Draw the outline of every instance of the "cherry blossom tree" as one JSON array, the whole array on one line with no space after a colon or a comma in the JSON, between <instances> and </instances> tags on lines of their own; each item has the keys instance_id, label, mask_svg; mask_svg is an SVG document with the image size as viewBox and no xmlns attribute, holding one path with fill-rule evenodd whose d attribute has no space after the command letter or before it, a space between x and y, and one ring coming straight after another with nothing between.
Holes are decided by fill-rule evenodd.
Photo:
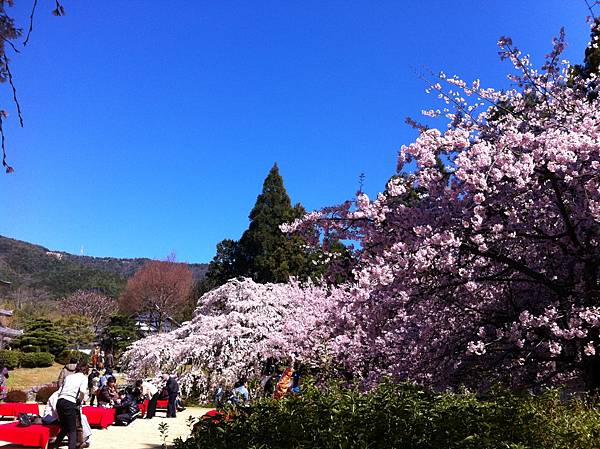
<instances>
[{"instance_id":1,"label":"cherry blossom tree","mask_svg":"<svg viewBox=\"0 0 600 449\"><path fill-rule=\"evenodd\" d=\"M471 83L441 73L430 89L443 103L443 109L424 111L427 116L446 115L449 127L439 130L420 125L420 134L414 143L401 147L397 174L374 200L360 193L355 201L313 212L283 229L287 232L320 225L323 232L340 240L358 240L356 255L359 261L350 295L341 296L330 326L330 353L366 382L373 382L384 376L414 380L443 387L465 383L481 386L498 380L528 386L570 381L592 390L600 387L600 119L599 82L594 72L584 77L560 58L565 45L562 31L540 71L506 38L499 39L500 57L511 61L515 70L509 77L515 87L505 91L482 87L477 79ZM592 20L592 46L598 47L600 21Z\"/></svg>"},{"instance_id":2,"label":"cherry blossom tree","mask_svg":"<svg viewBox=\"0 0 600 449\"><path fill-rule=\"evenodd\" d=\"M327 288L310 284L302 286L294 280L287 284L259 284L250 279L232 280L201 297L191 322L172 332L151 336L134 343L122 358L131 378L137 378L155 375L160 372L181 372L183 388L188 392L193 390L200 394L202 399L207 399L217 385L230 386L240 377L254 378L260 375L265 361L270 358L279 359L300 351L312 360L317 360L325 352L321 344L324 339L319 330L325 328L324 322L330 315L329 309L335 302Z\"/></svg>"},{"instance_id":3,"label":"cherry blossom tree","mask_svg":"<svg viewBox=\"0 0 600 449\"><path fill-rule=\"evenodd\" d=\"M101 329L108 321L111 315L116 312L118 305L116 299L107 296L94 291L78 290L60 302L60 308L64 315L78 315L88 318L94 330L97 335Z\"/></svg>"},{"instance_id":4,"label":"cherry blossom tree","mask_svg":"<svg viewBox=\"0 0 600 449\"><path fill-rule=\"evenodd\" d=\"M511 61L515 70L509 77L515 87L507 91L481 87L479 80L469 83L442 73L430 89L444 104L440 110L423 111L426 116L445 115L450 122L443 131L417 124L421 135L400 151L397 173L374 200L360 192L354 201L316 211L282 228L283 232L303 232L316 245L328 240L356 241L354 255L357 260L353 275L345 284L327 288L318 285L280 284L258 285L249 280L233 281L203 296L192 323L174 332L145 339L133 345L127 355L132 375L148 375L160 370L183 370L186 388L197 387L206 394L217 382L231 382L240 375L256 375L262 362L271 357L280 357L293 351L316 364L334 363L370 386L384 377L408 379L443 388L466 384L483 387L497 381L525 387L570 381L592 391L600 386L600 115L599 84L594 70L578 71L560 58L565 45L562 32L540 71L506 37L499 40L501 58ZM592 21L593 37L598 35L599 21Z\"/></svg>"}]
</instances>

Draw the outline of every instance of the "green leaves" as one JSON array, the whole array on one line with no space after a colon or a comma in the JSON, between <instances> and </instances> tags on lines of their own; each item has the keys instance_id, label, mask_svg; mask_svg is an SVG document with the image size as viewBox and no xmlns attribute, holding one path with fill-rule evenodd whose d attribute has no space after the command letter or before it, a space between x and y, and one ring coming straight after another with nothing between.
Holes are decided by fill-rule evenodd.
<instances>
[{"instance_id":1,"label":"green leaves","mask_svg":"<svg viewBox=\"0 0 600 449\"><path fill-rule=\"evenodd\" d=\"M218 419L200 420L195 426L190 440L177 442L176 449L216 448L257 448L261 447L294 449L305 448L342 449L353 448L452 449L596 449L600 426L600 415L592 402L581 400L562 403L555 391L535 396L499 390L481 399L470 393L433 393L409 384L383 384L367 394L354 389L331 385L319 389L306 384L301 395L280 401L269 399L259 401L251 408L229 410L225 416Z\"/></svg>"},{"instance_id":2,"label":"green leaves","mask_svg":"<svg viewBox=\"0 0 600 449\"><path fill-rule=\"evenodd\" d=\"M14 339L11 343L12 348L19 348L26 352L48 352L56 356L67 346L67 340L64 336L62 330L52 321L45 319L38 319L29 323L23 335Z\"/></svg>"}]
</instances>

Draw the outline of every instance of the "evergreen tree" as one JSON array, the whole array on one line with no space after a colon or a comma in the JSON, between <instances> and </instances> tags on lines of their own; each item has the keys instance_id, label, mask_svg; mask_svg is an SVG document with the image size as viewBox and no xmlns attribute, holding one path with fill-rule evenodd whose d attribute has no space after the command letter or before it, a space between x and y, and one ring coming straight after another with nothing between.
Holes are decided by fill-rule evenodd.
<instances>
[{"instance_id":1,"label":"evergreen tree","mask_svg":"<svg viewBox=\"0 0 600 449\"><path fill-rule=\"evenodd\" d=\"M299 204L293 206L284 186L277 164L274 164L263 184L263 188L249 216L250 224L239 241L235 260L236 270L239 274L249 277L260 283L275 282L286 282L290 276L306 277L310 272L309 262L302 237L284 235L278 227L284 223L290 222L305 215L305 209Z\"/></svg>"},{"instance_id":2,"label":"evergreen tree","mask_svg":"<svg viewBox=\"0 0 600 449\"><path fill-rule=\"evenodd\" d=\"M264 182L262 191L258 196L255 204L249 215L250 225L239 241L225 239L218 244L216 254L209 266L208 272L204 280L196 285L194 298L226 283L229 279L242 276L249 277L259 283L276 282L286 282L291 275L303 279L321 275L323 270L321 266L312 263L315 257L315 251L308 250L304 238L298 235L286 235L278 228L281 224L291 222L305 214L305 209L299 204L293 206L285 188L278 166L274 164Z\"/></svg>"},{"instance_id":3,"label":"evergreen tree","mask_svg":"<svg viewBox=\"0 0 600 449\"><path fill-rule=\"evenodd\" d=\"M51 320L45 319L37 319L29 323L29 324L22 335L14 339L11 343L11 347L20 349L25 352L50 352L56 356L66 348L68 341L63 334L63 329Z\"/></svg>"},{"instance_id":4,"label":"evergreen tree","mask_svg":"<svg viewBox=\"0 0 600 449\"><path fill-rule=\"evenodd\" d=\"M600 68L600 16L594 19L594 22L591 31L590 42L586 49L583 64L573 66L574 76L579 76L588 79L598 76Z\"/></svg>"},{"instance_id":5,"label":"evergreen tree","mask_svg":"<svg viewBox=\"0 0 600 449\"><path fill-rule=\"evenodd\" d=\"M113 315L103 331L101 337L101 344L115 355L119 354L131 344L141 338L142 336L138 327L133 319L125 315Z\"/></svg>"}]
</instances>

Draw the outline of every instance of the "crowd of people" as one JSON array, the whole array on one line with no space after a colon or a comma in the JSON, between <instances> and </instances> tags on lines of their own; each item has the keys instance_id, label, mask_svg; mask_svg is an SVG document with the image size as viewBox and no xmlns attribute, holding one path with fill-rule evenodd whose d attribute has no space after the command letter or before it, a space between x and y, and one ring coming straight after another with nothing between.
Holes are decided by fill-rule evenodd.
<instances>
[{"instance_id":1,"label":"crowd of people","mask_svg":"<svg viewBox=\"0 0 600 449\"><path fill-rule=\"evenodd\" d=\"M81 405L87 405L115 409L115 425L126 426L141 417L140 405L148 400L145 418L150 420L155 416L158 400L168 400L167 418L175 418L177 412L185 409L179 397L179 386L175 375L163 375L153 379L138 380L133 384L119 387L111 366L107 364L102 375L101 370L104 363L100 358L93 359L91 367L87 362L73 359L61 370L58 380L58 389L49 399L44 411L43 420L45 424L60 424L61 429L54 444L57 449L66 436L69 442L69 449L90 446L91 430L86 418L81 411Z\"/></svg>"},{"instance_id":2,"label":"crowd of people","mask_svg":"<svg viewBox=\"0 0 600 449\"><path fill-rule=\"evenodd\" d=\"M92 363L71 359L62 369L57 380L58 389L48 399L42 418L43 424L60 424L61 429L54 444L55 449L60 446L65 437L68 437L69 449L89 447L92 432L86 417L81 410L81 406L86 405L115 409L115 425L127 426L141 416L140 404L147 402L145 419L151 419L155 416L159 399L168 401L167 418L175 418L177 412L185 409L179 397L179 385L176 376L164 374L153 379L141 379L132 384L119 387L113 371L114 359L111 353L106 354L97 347L92 354ZM284 367L275 368L275 364L267 361L261 380L255 391L256 396L271 397L278 399L300 392L300 372L299 365L293 356ZM215 392L214 401L217 408L227 403L242 406L249 404L251 397L246 378L240 378L229 391L222 387L218 387ZM9 374L5 367L0 366L0 397L6 391L5 384Z\"/></svg>"},{"instance_id":3,"label":"crowd of people","mask_svg":"<svg viewBox=\"0 0 600 449\"><path fill-rule=\"evenodd\" d=\"M282 367L276 367L274 361L268 360L265 364L260 382L254 392L257 397L272 397L275 399L281 399L287 396L300 393L300 380L301 372L300 365L295 359L295 357L291 357L289 361ZM229 390L222 386L218 386L215 390L214 395L214 402L217 407L221 407L227 404L242 406L248 405L251 399L246 378L240 378L233 386L233 388Z\"/></svg>"}]
</instances>

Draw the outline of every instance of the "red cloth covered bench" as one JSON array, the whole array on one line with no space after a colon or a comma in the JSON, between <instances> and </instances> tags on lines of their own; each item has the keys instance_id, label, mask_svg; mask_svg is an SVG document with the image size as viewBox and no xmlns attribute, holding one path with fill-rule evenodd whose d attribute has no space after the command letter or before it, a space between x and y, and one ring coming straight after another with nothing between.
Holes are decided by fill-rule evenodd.
<instances>
[{"instance_id":1,"label":"red cloth covered bench","mask_svg":"<svg viewBox=\"0 0 600 449\"><path fill-rule=\"evenodd\" d=\"M0 416L6 416L17 417L21 413L26 413L30 414L39 415L39 405L36 403L0 403Z\"/></svg>"},{"instance_id":2,"label":"red cloth covered bench","mask_svg":"<svg viewBox=\"0 0 600 449\"><path fill-rule=\"evenodd\" d=\"M86 406L82 408L82 412L87 418L90 426L95 426L99 427L106 428L111 425L115 422L116 414L116 409L112 408Z\"/></svg>"},{"instance_id":3,"label":"red cloth covered bench","mask_svg":"<svg viewBox=\"0 0 600 449\"><path fill-rule=\"evenodd\" d=\"M147 409L148 411L149 400L145 400L143 403L139 404L138 403L140 410L142 418L146 416ZM158 400L157 403L157 410L162 409L166 410L168 407L168 400Z\"/></svg>"},{"instance_id":4,"label":"red cloth covered bench","mask_svg":"<svg viewBox=\"0 0 600 449\"><path fill-rule=\"evenodd\" d=\"M33 425L25 427L19 427L17 422L10 422L12 423L0 424L0 440L10 443L24 446L35 447L46 449L50 439L56 437L60 430L60 426L56 425Z\"/></svg>"}]
</instances>

